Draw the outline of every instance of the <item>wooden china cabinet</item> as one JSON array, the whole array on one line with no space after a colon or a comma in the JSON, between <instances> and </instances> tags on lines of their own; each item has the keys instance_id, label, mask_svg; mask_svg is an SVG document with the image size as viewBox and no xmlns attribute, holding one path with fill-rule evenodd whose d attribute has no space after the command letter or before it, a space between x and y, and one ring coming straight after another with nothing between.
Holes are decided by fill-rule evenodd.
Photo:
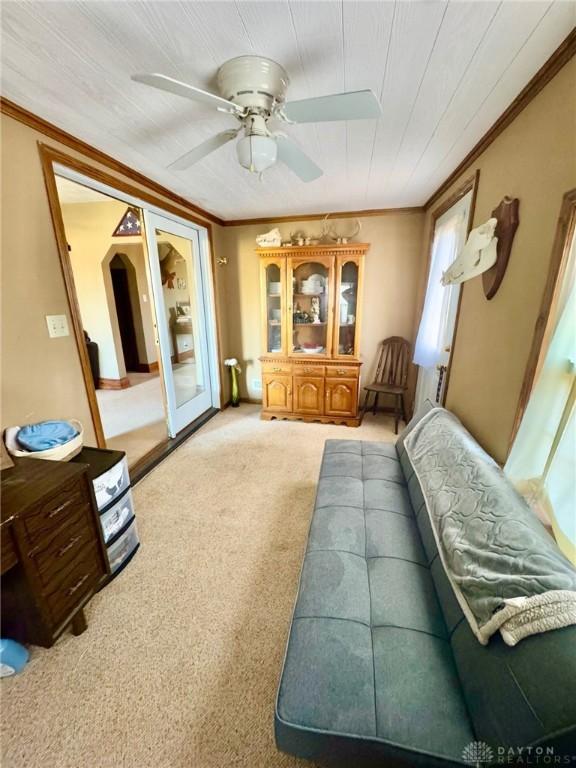
<instances>
[{"instance_id":1,"label":"wooden china cabinet","mask_svg":"<svg viewBox=\"0 0 576 768\"><path fill-rule=\"evenodd\" d=\"M369 244L347 244L259 248L261 276L261 301L263 354L260 359L262 365L263 419L281 418L340 423L359 426L358 403L360 367L359 353L361 304L364 260Z\"/></svg>"}]
</instances>

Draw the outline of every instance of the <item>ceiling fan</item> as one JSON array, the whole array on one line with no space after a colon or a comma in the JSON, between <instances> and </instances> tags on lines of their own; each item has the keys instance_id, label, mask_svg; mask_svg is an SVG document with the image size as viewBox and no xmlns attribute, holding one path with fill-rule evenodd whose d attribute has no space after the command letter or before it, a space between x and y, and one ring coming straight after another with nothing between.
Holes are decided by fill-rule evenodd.
<instances>
[{"instance_id":1,"label":"ceiling fan","mask_svg":"<svg viewBox=\"0 0 576 768\"><path fill-rule=\"evenodd\" d=\"M275 119L287 123L304 123L364 119L377 119L381 114L381 106L371 90L354 91L289 102L285 101L289 78L284 68L272 60L257 56L240 56L224 63L220 68L217 77L220 96L160 74L134 74L132 80L214 107L218 111L234 116L241 123L238 127L221 132L203 142L168 166L175 170L184 170L235 138L242 130L245 134L236 145L239 163L248 170L260 174L279 160L287 166L305 183L320 178L323 172L299 147L284 134L270 130L268 122Z\"/></svg>"}]
</instances>

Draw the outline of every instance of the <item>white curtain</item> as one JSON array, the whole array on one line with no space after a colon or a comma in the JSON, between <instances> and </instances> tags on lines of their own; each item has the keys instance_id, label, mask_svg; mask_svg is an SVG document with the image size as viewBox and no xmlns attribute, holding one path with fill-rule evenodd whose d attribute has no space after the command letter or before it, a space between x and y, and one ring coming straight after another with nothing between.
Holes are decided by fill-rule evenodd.
<instances>
[{"instance_id":1,"label":"white curtain","mask_svg":"<svg viewBox=\"0 0 576 768\"><path fill-rule=\"evenodd\" d=\"M460 285L441 286L441 275L455 259L459 245L462 216L460 210L444 219L439 219L436 225L425 301L415 346L413 362L424 368L430 368L442 362L444 349L447 342L446 337L449 309L454 303L452 294L459 291Z\"/></svg>"},{"instance_id":2,"label":"white curtain","mask_svg":"<svg viewBox=\"0 0 576 768\"><path fill-rule=\"evenodd\" d=\"M557 289L544 343L548 340L535 380L533 389L504 471L526 496L543 520L550 523L559 545L570 558L576 562L576 423L575 412L576 390L576 238L572 245L565 272Z\"/></svg>"}]
</instances>

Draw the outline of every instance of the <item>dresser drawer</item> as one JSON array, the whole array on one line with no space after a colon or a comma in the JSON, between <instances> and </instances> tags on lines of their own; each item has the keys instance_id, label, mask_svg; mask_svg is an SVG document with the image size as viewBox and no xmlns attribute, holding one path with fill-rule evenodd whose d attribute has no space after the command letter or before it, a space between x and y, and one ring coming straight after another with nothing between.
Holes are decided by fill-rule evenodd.
<instances>
[{"instance_id":1,"label":"dresser drawer","mask_svg":"<svg viewBox=\"0 0 576 768\"><path fill-rule=\"evenodd\" d=\"M91 506L82 482L76 479L61 488L58 492L52 495L32 510L25 513L21 518L26 532L31 543L35 543L49 535L50 531L63 525L71 518L77 515L80 510L85 510L88 514Z\"/></svg>"},{"instance_id":2,"label":"dresser drawer","mask_svg":"<svg viewBox=\"0 0 576 768\"><path fill-rule=\"evenodd\" d=\"M1 526L0 530L1 546L0 563L1 569L1 573L4 574L18 562L18 557L15 543L12 532L12 527L9 523Z\"/></svg>"},{"instance_id":3,"label":"dresser drawer","mask_svg":"<svg viewBox=\"0 0 576 768\"><path fill-rule=\"evenodd\" d=\"M292 373L292 366L290 363L278 362L262 362L262 373L283 373L288 374Z\"/></svg>"},{"instance_id":4,"label":"dresser drawer","mask_svg":"<svg viewBox=\"0 0 576 768\"><path fill-rule=\"evenodd\" d=\"M95 545L89 545L81 551L76 560L69 568L56 588L44 597L52 619L55 624L61 623L71 613L87 594L97 586L103 574L103 567Z\"/></svg>"},{"instance_id":5,"label":"dresser drawer","mask_svg":"<svg viewBox=\"0 0 576 768\"><path fill-rule=\"evenodd\" d=\"M330 378L356 378L358 375L358 367L354 366L336 366L332 367L326 367L326 376Z\"/></svg>"},{"instance_id":6,"label":"dresser drawer","mask_svg":"<svg viewBox=\"0 0 576 768\"><path fill-rule=\"evenodd\" d=\"M35 567L39 578L44 587L56 586L65 575L69 565L78 555L81 550L89 543L97 544L95 531L86 511L82 509L76 516L66 521L66 525L61 528L50 538L42 542L28 553Z\"/></svg>"},{"instance_id":7,"label":"dresser drawer","mask_svg":"<svg viewBox=\"0 0 576 768\"><path fill-rule=\"evenodd\" d=\"M321 365L294 365L294 369L293 371L295 376L325 376L325 366Z\"/></svg>"}]
</instances>

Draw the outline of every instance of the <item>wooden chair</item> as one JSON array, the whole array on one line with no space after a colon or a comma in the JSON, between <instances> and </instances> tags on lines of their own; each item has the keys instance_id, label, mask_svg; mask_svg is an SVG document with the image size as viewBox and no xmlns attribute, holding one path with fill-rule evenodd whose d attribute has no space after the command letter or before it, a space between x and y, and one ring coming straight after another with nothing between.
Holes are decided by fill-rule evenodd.
<instances>
[{"instance_id":1,"label":"wooden chair","mask_svg":"<svg viewBox=\"0 0 576 768\"><path fill-rule=\"evenodd\" d=\"M388 338L381 342L375 379L371 384L364 387L366 394L363 405L361 419L363 418L368 406L370 394L374 393L373 413L376 414L380 394L394 396L395 404L393 409L384 409L394 413L395 417L395 434L398 434L398 425L400 417L407 423L404 394L407 390L407 380L411 354L411 344L401 337L394 336Z\"/></svg>"}]
</instances>

